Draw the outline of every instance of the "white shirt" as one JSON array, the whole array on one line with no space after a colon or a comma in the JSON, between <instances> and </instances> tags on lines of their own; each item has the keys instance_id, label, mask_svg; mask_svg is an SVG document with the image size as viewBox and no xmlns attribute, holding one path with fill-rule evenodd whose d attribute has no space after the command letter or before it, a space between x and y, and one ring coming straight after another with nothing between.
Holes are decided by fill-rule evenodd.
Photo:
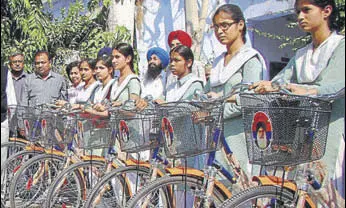
<instances>
[{"instance_id":1,"label":"white shirt","mask_svg":"<svg viewBox=\"0 0 346 208\"><path fill-rule=\"evenodd\" d=\"M76 98L76 103L84 103L88 102L88 101L90 98L96 87L97 87L102 84L98 81L96 81L87 88L86 88L83 86L81 90L79 92Z\"/></svg>"},{"instance_id":2,"label":"white shirt","mask_svg":"<svg viewBox=\"0 0 346 208\"><path fill-rule=\"evenodd\" d=\"M75 87L71 86L68 90L68 97L69 101L71 104L75 104L79 93L80 93L83 88L85 84L86 83L82 82L80 84Z\"/></svg>"},{"instance_id":3,"label":"white shirt","mask_svg":"<svg viewBox=\"0 0 346 208\"><path fill-rule=\"evenodd\" d=\"M339 44L345 37L341 35L339 35L334 31L322 44L314 50L313 43L311 43L305 47L297 51L296 55L296 59L297 77L299 83L310 83L315 81L320 74L328 65L329 61L333 54L335 49L337 48Z\"/></svg>"},{"instance_id":4,"label":"white shirt","mask_svg":"<svg viewBox=\"0 0 346 208\"><path fill-rule=\"evenodd\" d=\"M146 75L145 74L143 78L142 76L142 95L141 95L143 98L149 95L151 95L153 98L155 100L163 97L164 93L164 80L165 72L163 71L162 70L161 74L156 77L156 79L152 80L153 79L148 79Z\"/></svg>"},{"instance_id":5,"label":"white shirt","mask_svg":"<svg viewBox=\"0 0 346 208\"><path fill-rule=\"evenodd\" d=\"M100 103L105 100L108 94L109 93L111 92L111 88L113 84L116 81L113 79L111 79L105 86L101 85L99 85L95 92L94 97L93 103L96 104L96 103Z\"/></svg>"},{"instance_id":6,"label":"white shirt","mask_svg":"<svg viewBox=\"0 0 346 208\"><path fill-rule=\"evenodd\" d=\"M16 99L14 86L12 76L10 72L11 71L8 71L7 76L7 85L6 90L7 98L7 102L8 106L13 105L17 105L17 101Z\"/></svg>"}]
</instances>

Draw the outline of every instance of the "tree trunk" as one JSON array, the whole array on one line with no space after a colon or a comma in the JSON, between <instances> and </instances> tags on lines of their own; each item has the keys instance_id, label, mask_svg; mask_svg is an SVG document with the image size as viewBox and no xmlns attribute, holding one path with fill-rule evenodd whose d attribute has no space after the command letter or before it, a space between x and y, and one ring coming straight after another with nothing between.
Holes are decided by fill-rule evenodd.
<instances>
[{"instance_id":1,"label":"tree trunk","mask_svg":"<svg viewBox=\"0 0 346 208\"><path fill-rule=\"evenodd\" d=\"M206 19L208 14L209 0L202 0L202 6L200 14L198 12L198 4L197 0L185 0L186 20L186 29L189 34L191 34L194 43L192 49L194 52L195 58L196 60L200 60L201 50L201 46L204 35L205 28L206 24Z\"/></svg>"},{"instance_id":2,"label":"tree trunk","mask_svg":"<svg viewBox=\"0 0 346 208\"><path fill-rule=\"evenodd\" d=\"M131 43L133 43L134 37L135 16L135 0L112 0L112 3L109 9L110 9L107 24L110 32L115 32L116 25L117 26L124 26L130 31L131 35Z\"/></svg>"}]
</instances>

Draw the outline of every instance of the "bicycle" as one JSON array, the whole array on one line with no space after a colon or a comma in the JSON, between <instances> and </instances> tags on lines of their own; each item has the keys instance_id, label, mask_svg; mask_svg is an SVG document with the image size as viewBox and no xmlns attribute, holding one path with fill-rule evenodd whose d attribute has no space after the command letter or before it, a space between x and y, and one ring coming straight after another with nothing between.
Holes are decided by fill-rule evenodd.
<instances>
[{"instance_id":1,"label":"bicycle","mask_svg":"<svg viewBox=\"0 0 346 208\"><path fill-rule=\"evenodd\" d=\"M15 105L9 105L7 111L7 115L8 119L10 136L9 141L1 144L1 151L7 151L7 158L13 154L23 150L31 143L31 141L26 139L27 138L19 138L20 126L23 126L23 118L27 117L35 112L36 107L31 108L31 107ZM29 137L29 134L25 136Z\"/></svg>"},{"instance_id":2,"label":"bicycle","mask_svg":"<svg viewBox=\"0 0 346 208\"><path fill-rule=\"evenodd\" d=\"M44 207L67 206L79 207L83 205L89 193L93 188L99 179L112 170L124 166L124 161L119 160L117 152L114 147L118 130L117 126L115 124L115 118L121 108L109 108L108 110L111 114L110 120L105 123L100 122L96 117L91 119L86 123L92 123L94 128L89 128L92 130L97 127L98 132L105 131L110 133L109 139L102 141L98 140L102 143L86 144L87 140L83 139L83 135L79 136L85 141L78 145L77 145L79 149L83 149L85 150L95 148L107 148L106 157L98 156L84 156L77 163L73 161L71 162L76 163L68 167L68 163L67 162L63 170L55 179L48 191L46 203L45 202ZM81 192L77 195L72 195L70 194L75 192ZM72 154L73 152L72 147L69 147ZM80 122L78 127L82 127ZM80 131L82 132L86 130L85 129ZM87 125L84 125L83 129ZM105 138L105 135L101 136ZM83 122L85 123L85 118Z\"/></svg>"},{"instance_id":3,"label":"bicycle","mask_svg":"<svg viewBox=\"0 0 346 208\"><path fill-rule=\"evenodd\" d=\"M223 208L246 207L317 207L310 194L319 190L324 182L323 174L314 174L323 169L318 162L312 162L322 158L326 148L328 129L331 111L331 104L333 100L344 96L344 88L342 90L332 95L316 97L300 96L284 93L274 93L261 95L255 94L240 94L241 99L244 125L247 144L249 160L254 164L261 165L262 171L267 166L274 166L274 174L256 176L252 179L259 185L239 193L219 206ZM260 146L258 141L258 135L256 135L256 122L265 122L267 130L267 141L266 145ZM292 180L287 180L285 176L288 170L294 173ZM282 177L276 176L275 172L282 167ZM307 165L301 165L299 164L310 163Z\"/></svg>"},{"instance_id":4,"label":"bicycle","mask_svg":"<svg viewBox=\"0 0 346 208\"><path fill-rule=\"evenodd\" d=\"M150 181L154 180L158 177L162 177L165 173L159 168L159 164L163 164L168 165L169 162L159 156L159 150L162 145L162 140L160 136L158 113L153 105L143 111L137 111L133 102L125 103L126 109L118 113L116 117L116 125L119 126L119 136L118 140L121 151L130 154L142 152L148 150L152 150L152 156L150 162L144 161L140 161L139 153L136 159L125 160L126 167L123 167L113 170L102 179L95 187L88 197L84 207L124 207L126 203L132 195L138 191L142 186ZM118 191L114 185L124 183L125 181L129 181L131 185L126 187L128 191L129 195L127 198L119 199Z\"/></svg>"},{"instance_id":5,"label":"bicycle","mask_svg":"<svg viewBox=\"0 0 346 208\"><path fill-rule=\"evenodd\" d=\"M223 135L223 111L224 99L211 101L196 101L171 103L161 107L162 132L165 143L165 151L168 158L180 159L198 155L208 153L207 166L203 172L192 168L181 167L173 168L166 168L170 175L157 179L144 187L127 203L126 207L130 208L137 207L155 207L159 206L166 207L215 207L219 205L224 201L232 196L231 191L223 184L215 179L218 173L228 180L233 185L237 183L245 188L249 186L247 176L241 168L227 143ZM226 153L228 161L234 172L230 173L215 160L215 153L222 146ZM232 94L239 88L244 86L243 82L232 89Z\"/></svg>"},{"instance_id":6,"label":"bicycle","mask_svg":"<svg viewBox=\"0 0 346 208\"><path fill-rule=\"evenodd\" d=\"M83 167L84 172L80 172L74 179L69 181L70 178L63 178L64 182L61 184L57 183L53 188L64 186L61 190L70 190L71 186L75 188L76 192L72 194L61 193L61 197L62 201L53 201L65 206L70 203L77 206L81 204L80 200L73 200L75 199L86 198L87 190L92 187L93 183L87 180L97 180L104 172L106 162L104 158L92 155L92 150L90 156L81 155L82 152L75 147L83 149L102 148L109 145L110 140L111 128L109 120L103 120L99 118L79 118L71 119L71 112L67 111L68 116L67 120L73 124L67 124L67 127L73 127L62 132L73 132L62 140L64 135L57 135L55 131L46 131L55 133L55 137L58 141L46 141L50 145L64 147L66 154L62 152L53 152L50 154L41 155L33 158L23 165L17 172L11 185L10 195L11 207L28 206L32 204L42 204L46 202L47 190L54 180L60 176L61 171L65 170L72 164L76 164L71 167L79 170ZM24 193L29 195L29 197L21 198L22 203L16 203L16 196ZM114 163L110 163L110 168L118 166ZM88 177L89 173L93 177ZM97 171L97 175L93 174ZM21 184L24 184L25 189Z\"/></svg>"},{"instance_id":7,"label":"bicycle","mask_svg":"<svg viewBox=\"0 0 346 208\"><path fill-rule=\"evenodd\" d=\"M26 131L24 131L26 139L13 138L10 142L6 143L6 146L11 148L13 150L22 150L20 151L8 151L11 155L4 163L1 167L1 174L2 184L1 182L2 201L5 206L8 199L9 191L9 187L14 175L21 166L28 160L33 157L48 151L54 151L52 150L48 150L38 143L40 137L41 129L41 122L39 116L42 112L47 111L45 106L37 106L33 107L21 106L9 106L9 112L8 110L9 119L9 123L10 129L14 132L18 132L19 127L25 126Z\"/></svg>"},{"instance_id":8,"label":"bicycle","mask_svg":"<svg viewBox=\"0 0 346 208\"><path fill-rule=\"evenodd\" d=\"M28 151L23 151L22 155L28 158L29 160L22 163L16 169L13 179L11 182L9 197L11 207L26 206L36 199L40 196L39 190L45 189L44 183L42 183L42 178L46 178L48 184L58 172L60 167L59 165L64 161L64 155L62 150L71 138L67 136L69 124L65 124L68 120L65 114L61 111L49 108L48 104L44 104L42 108L36 110L34 114L22 118L25 135L30 135L30 141L36 145L32 145L35 149L38 144L40 150L38 155L28 156ZM16 189L19 182L22 182L20 187L22 190ZM32 168L27 170L28 166Z\"/></svg>"}]
</instances>

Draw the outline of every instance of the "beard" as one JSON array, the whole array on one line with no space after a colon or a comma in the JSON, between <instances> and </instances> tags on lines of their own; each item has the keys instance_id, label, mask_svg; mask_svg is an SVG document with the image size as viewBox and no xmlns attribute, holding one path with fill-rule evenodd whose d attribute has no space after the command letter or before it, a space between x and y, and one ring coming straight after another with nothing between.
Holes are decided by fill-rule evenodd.
<instances>
[{"instance_id":1,"label":"beard","mask_svg":"<svg viewBox=\"0 0 346 208\"><path fill-rule=\"evenodd\" d=\"M156 79L158 75L160 75L163 69L162 64L158 65L154 64L155 63L151 63L148 65L147 78L150 79Z\"/></svg>"},{"instance_id":2,"label":"beard","mask_svg":"<svg viewBox=\"0 0 346 208\"><path fill-rule=\"evenodd\" d=\"M265 135L261 137L262 136L257 135L257 140L258 146L262 149L263 149L267 148L268 144L267 143L267 139Z\"/></svg>"}]
</instances>

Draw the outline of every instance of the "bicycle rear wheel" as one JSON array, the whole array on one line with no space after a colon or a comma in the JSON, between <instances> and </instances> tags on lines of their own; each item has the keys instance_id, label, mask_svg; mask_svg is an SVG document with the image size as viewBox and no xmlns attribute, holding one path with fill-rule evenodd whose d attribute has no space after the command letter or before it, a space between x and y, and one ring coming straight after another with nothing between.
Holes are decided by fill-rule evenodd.
<instances>
[{"instance_id":1,"label":"bicycle rear wheel","mask_svg":"<svg viewBox=\"0 0 346 208\"><path fill-rule=\"evenodd\" d=\"M204 206L202 205L196 205L197 201L202 201L197 199L203 198L203 178L198 178L187 176L172 176L168 177L164 177L156 180L144 187L133 197L129 201L126 206L128 208L143 208L141 207L152 208L156 207L165 208L174 208L187 207L185 208ZM228 198L225 193L224 193L215 186L212 196L211 203L211 207L216 207Z\"/></svg>"},{"instance_id":2,"label":"bicycle rear wheel","mask_svg":"<svg viewBox=\"0 0 346 208\"><path fill-rule=\"evenodd\" d=\"M88 197L84 207L87 208L101 208L108 207L112 208L116 207L120 208L124 207L131 196L131 193L135 193L145 184L150 181L150 170L145 167L130 166L128 167L124 167L113 170L113 171L105 176L95 187Z\"/></svg>"},{"instance_id":3,"label":"bicycle rear wheel","mask_svg":"<svg viewBox=\"0 0 346 208\"><path fill-rule=\"evenodd\" d=\"M84 161L72 165L61 172L51 185L48 191L47 198L46 202L44 207L48 208L55 207L73 207L75 208L82 207L88 194L94 187L104 174L106 166L105 162L101 161Z\"/></svg>"},{"instance_id":4,"label":"bicycle rear wheel","mask_svg":"<svg viewBox=\"0 0 346 208\"><path fill-rule=\"evenodd\" d=\"M235 208L235 207L239 208L260 207L270 207L285 208L296 207L296 203L295 192L291 190L277 186L257 186L246 190L234 196L230 199L223 203L220 207L225 208ZM305 207L306 208L311 207L306 202Z\"/></svg>"},{"instance_id":5,"label":"bicycle rear wheel","mask_svg":"<svg viewBox=\"0 0 346 208\"><path fill-rule=\"evenodd\" d=\"M9 207L9 200L10 186L13 181L14 176L21 166L23 166L25 162L38 155L38 154L42 154L42 152L34 151L21 151L16 153L11 156L2 164L1 169L1 201L5 207Z\"/></svg>"},{"instance_id":6,"label":"bicycle rear wheel","mask_svg":"<svg viewBox=\"0 0 346 208\"><path fill-rule=\"evenodd\" d=\"M46 199L46 192L48 188L52 182L57 176L61 171L65 162L65 158L61 156L50 154L42 154L31 159L26 162L18 171L13 179L10 189L10 202L11 208L30 207L41 207Z\"/></svg>"}]
</instances>

